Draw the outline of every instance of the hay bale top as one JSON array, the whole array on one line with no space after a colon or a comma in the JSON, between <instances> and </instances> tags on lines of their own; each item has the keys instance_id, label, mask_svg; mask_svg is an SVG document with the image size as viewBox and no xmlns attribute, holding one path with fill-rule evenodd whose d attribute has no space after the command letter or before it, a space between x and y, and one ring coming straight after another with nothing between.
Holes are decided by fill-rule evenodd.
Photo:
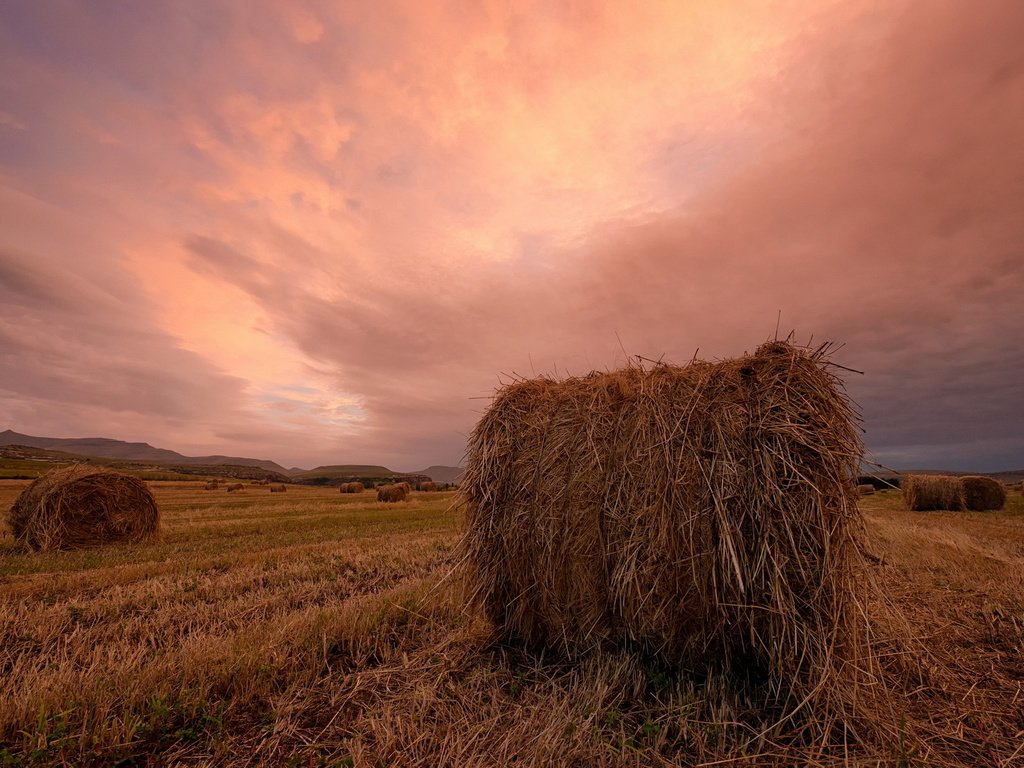
<instances>
[{"instance_id":1,"label":"hay bale top","mask_svg":"<svg viewBox=\"0 0 1024 768\"><path fill-rule=\"evenodd\" d=\"M141 542L154 535L158 528L159 514L155 499L146 484L138 478L85 465L74 465L53 470L34 481L20 494L9 511L8 520L16 540L24 546L37 550L61 550L76 549L114 542Z\"/></svg>"}]
</instances>

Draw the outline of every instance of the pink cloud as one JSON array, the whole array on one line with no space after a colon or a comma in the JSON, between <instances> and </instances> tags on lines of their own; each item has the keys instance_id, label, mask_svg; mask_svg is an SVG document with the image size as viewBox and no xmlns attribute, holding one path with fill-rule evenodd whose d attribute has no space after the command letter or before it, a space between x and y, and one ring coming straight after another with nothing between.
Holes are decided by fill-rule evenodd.
<instances>
[{"instance_id":1,"label":"pink cloud","mask_svg":"<svg viewBox=\"0 0 1024 768\"><path fill-rule=\"evenodd\" d=\"M783 327L847 342L841 360L868 373L849 382L865 410L868 443L882 461L971 466L1021 464L1022 292L1024 69L1015 32L1024 20L1020 5L1008 0L964 12L956 3L645 5L624 15L616 4L539 5L515 11L475 5L445 11L402 2L366 8L313 3L298 12L214 4L191 11L155 3L114 19L87 5L19 10L1 28L4 106L25 126L8 152L0 131L0 174L12 229L0 229L0 279L9 299L0 312L5 365L19 371L0 386L1 402L22 431L117 433L178 449L255 454L292 464L371 460L407 469L459 460L465 436L502 372L583 371L622 363L623 353L677 359L738 354L773 332L780 309Z\"/></svg>"}]
</instances>

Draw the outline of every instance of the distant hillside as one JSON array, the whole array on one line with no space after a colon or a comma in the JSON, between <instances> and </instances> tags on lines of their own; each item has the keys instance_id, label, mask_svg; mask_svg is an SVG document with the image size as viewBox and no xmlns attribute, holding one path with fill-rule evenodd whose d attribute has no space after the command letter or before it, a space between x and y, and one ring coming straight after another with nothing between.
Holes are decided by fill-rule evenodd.
<instances>
[{"instance_id":1,"label":"distant hillside","mask_svg":"<svg viewBox=\"0 0 1024 768\"><path fill-rule=\"evenodd\" d=\"M927 469L908 469L896 471L883 470L861 473L864 475L886 480L893 480L906 475L945 475L959 477L973 475L986 476L1005 484L1016 484L1024 481L1024 469L993 472L977 472Z\"/></svg>"},{"instance_id":2,"label":"distant hillside","mask_svg":"<svg viewBox=\"0 0 1024 768\"><path fill-rule=\"evenodd\" d=\"M58 438L40 437L21 434L8 429L0 433L0 445L18 445L65 452L79 455L122 460L194 465L226 465L255 467L284 475L289 472L275 462L241 457L219 456L188 457L171 450L156 448L146 443L135 443L106 438Z\"/></svg>"},{"instance_id":3,"label":"distant hillside","mask_svg":"<svg viewBox=\"0 0 1024 768\"><path fill-rule=\"evenodd\" d=\"M296 483L312 485L337 485L342 482L357 481L372 484L377 484L406 481L415 484L428 480L427 476L417 473L400 473L382 466L374 465L328 465L292 474L290 480Z\"/></svg>"},{"instance_id":4,"label":"distant hillside","mask_svg":"<svg viewBox=\"0 0 1024 768\"><path fill-rule=\"evenodd\" d=\"M465 471L464 468L439 465L434 465L415 474L426 475L436 482L459 484Z\"/></svg>"}]
</instances>

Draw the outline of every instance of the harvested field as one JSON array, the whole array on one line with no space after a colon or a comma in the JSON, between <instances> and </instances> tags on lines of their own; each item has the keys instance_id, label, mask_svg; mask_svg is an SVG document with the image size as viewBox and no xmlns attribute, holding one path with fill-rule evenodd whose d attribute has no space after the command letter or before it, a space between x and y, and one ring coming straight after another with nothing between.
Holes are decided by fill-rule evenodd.
<instances>
[{"instance_id":1,"label":"harvested field","mask_svg":"<svg viewBox=\"0 0 1024 768\"><path fill-rule=\"evenodd\" d=\"M1002 512L920 514L904 510L899 492L881 492L862 499L873 572L885 582L936 671L925 682L895 680L907 712L900 739L851 745L794 741L785 723L774 726L753 703L727 699L708 683L625 650L572 662L496 641L489 625L463 612L446 580L461 525L448 493L413 496L405 505L379 506L372 496L341 496L335 488L292 486L287 494L211 495L198 483L155 483L164 532L160 542L65 553L21 554L5 529L0 535L0 765L168 764L254 766L436 766L440 765L691 766L718 760L720 765L1012 766L1019 764L1024 686L1024 498L1015 493ZM6 508L27 483L0 480L0 506Z\"/></svg>"}]
</instances>

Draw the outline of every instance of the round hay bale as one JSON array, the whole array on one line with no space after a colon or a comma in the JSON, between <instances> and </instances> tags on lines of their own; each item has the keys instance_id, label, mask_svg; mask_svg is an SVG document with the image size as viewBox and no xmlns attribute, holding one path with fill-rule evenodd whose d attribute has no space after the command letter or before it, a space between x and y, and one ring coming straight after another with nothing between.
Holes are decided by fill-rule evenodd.
<instances>
[{"instance_id":1,"label":"round hay bale","mask_svg":"<svg viewBox=\"0 0 1024 768\"><path fill-rule=\"evenodd\" d=\"M876 490L873 484L859 484L857 487L858 491L861 496L870 495L874 494Z\"/></svg>"},{"instance_id":2,"label":"round hay bale","mask_svg":"<svg viewBox=\"0 0 1024 768\"><path fill-rule=\"evenodd\" d=\"M272 484L268 487L271 493L276 493L285 492L288 490L284 484Z\"/></svg>"},{"instance_id":3,"label":"round hay bale","mask_svg":"<svg viewBox=\"0 0 1024 768\"><path fill-rule=\"evenodd\" d=\"M427 481L420 484L419 490L425 492L435 492L441 490L441 484L431 481Z\"/></svg>"},{"instance_id":4,"label":"round hay bale","mask_svg":"<svg viewBox=\"0 0 1024 768\"><path fill-rule=\"evenodd\" d=\"M226 485L227 492L244 491L245 487L242 483L234 483Z\"/></svg>"},{"instance_id":5,"label":"round hay bale","mask_svg":"<svg viewBox=\"0 0 1024 768\"><path fill-rule=\"evenodd\" d=\"M210 481L205 484L205 490L215 490L219 488L219 483L215 479L214 481Z\"/></svg>"},{"instance_id":6,"label":"round hay bale","mask_svg":"<svg viewBox=\"0 0 1024 768\"><path fill-rule=\"evenodd\" d=\"M965 509L975 511L1000 510L1004 508L1007 496L1005 488L998 482L992 478L981 476L965 476L960 478Z\"/></svg>"},{"instance_id":7,"label":"round hay bale","mask_svg":"<svg viewBox=\"0 0 1024 768\"><path fill-rule=\"evenodd\" d=\"M360 482L348 482L340 484L339 489L340 493L362 493L364 490L364 485Z\"/></svg>"},{"instance_id":8,"label":"round hay bale","mask_svg":"<svg viewBox=\"0 0 1024 768\"><path fill-rule=\"evenodd\" d=\"M398 502L405 501L408 495L409 491L407 484L403 484L386 485L378 487L377 492L377 500L380 502Z\"/></svg>"},{"instance_id":9,"label":"round hay bale","mask_svg":"<svg viewBox=\"0 0 1024 768\"><path fill-rule=\"evenodd\" d=\"M939 475L909 475L902 478L901 486L904 502L908 509L914 511L959 511L964 509L963 487L958 477Z\"/></svg>"},{"instance_id":10,"label":"round hay bale","mask_svg":"<svg viewBox=\"0 0 1024 768\"><path fill-rule=\"evenodd\" d=\"M412 485L408 482L404 481L396 484L395 485L404 489L406 494L410 493L412 490Z\"/></svg>"},{"instance_id":11,"label":"round hay bale","mask_svg":"<svg viewBox=\"0 0 1024 768\"><path fill-rule=\"evenodd\" d=\"M811 350L771 341L753 355L727 361L629 368L558 381L543 378L519 381L502 388L471 434L461 488L468 526L459 546L468 598L507 636L574 654L610 643L640 644L687 669L720 670L728 680L766 680L771 698L794 705L803 700L827 710L835 700L849 702L858 686L849 683L871 651L858 615L863 606L862 522L854 481L863 454L854 411L828 361L828 345Z\"/></svg>"},{"instance_id":12,"label":"round hay bale","mask_svg":"<svg viewBox=\"0 0 1024 768\"><path fill-rule=\"evenodd\" d=\"M20 494L9 511L8 521L16 540L23 545L38 551L78 549L108 543L132 543L144 541L157 533L159 514L155 499L146 484L138 478L85 465L77 465L51 471L37 479Z\"/></svg>"}]
</instances>

